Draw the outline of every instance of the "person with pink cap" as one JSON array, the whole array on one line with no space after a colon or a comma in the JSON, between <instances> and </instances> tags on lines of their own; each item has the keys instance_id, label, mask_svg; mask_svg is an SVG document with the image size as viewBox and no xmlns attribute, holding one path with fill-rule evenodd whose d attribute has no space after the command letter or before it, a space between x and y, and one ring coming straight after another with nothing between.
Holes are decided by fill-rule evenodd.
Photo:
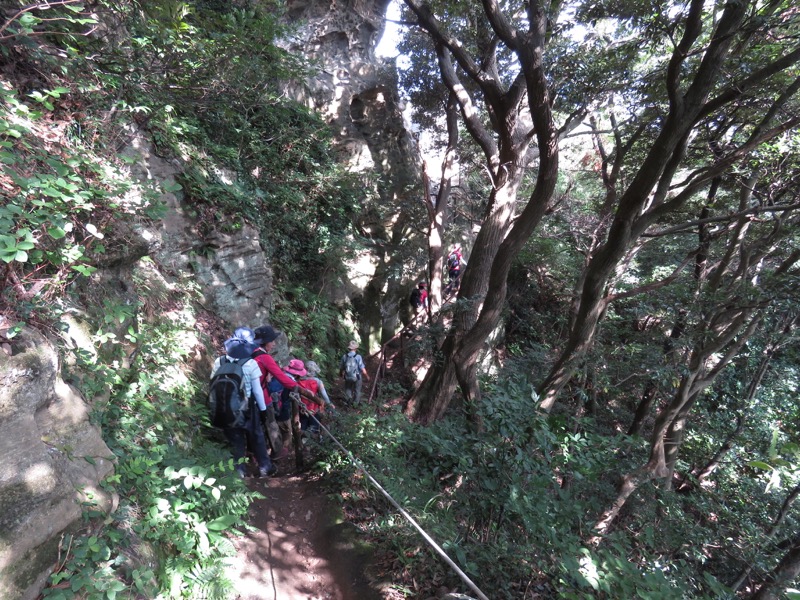
<instances>
[{"instance_id":1,"label":"person with pink cap","mask_svg":"<svg viewBox=\"0 0 800 600\"><path fill-rule=\"evenodd\" d=\"M317 376L321 370L315 361L304 362L298 359L292 359L284 370L291 375L299 377L299 385L313 393L316 396L321 397L326 404L320 405L305 398L301 398L305 408L300 415L300 422L301 430L313 434L319 433L319 420L326 407L335 408L328 396L323 383Z\"/></svg>"}]
</instances>

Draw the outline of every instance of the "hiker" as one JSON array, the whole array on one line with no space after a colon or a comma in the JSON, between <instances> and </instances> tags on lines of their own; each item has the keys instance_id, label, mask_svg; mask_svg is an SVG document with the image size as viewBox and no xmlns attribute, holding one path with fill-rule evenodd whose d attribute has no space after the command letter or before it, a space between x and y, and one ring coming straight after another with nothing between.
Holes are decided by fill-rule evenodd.
<instances>
[{"instance_id":1,"label":"hiker","mask_svg":"<svg viewBox=\"0 0 800 600\"><path fill-rule=\"evenodd\" d=\"M316 381L318 385L318 394L324 402L327 409L335 410L335 406L330 399L323 382L319 376L321 372L321 369L315 361L305 361L305 367L308 373L308 378Z\"/></svg>"},{"instance_id":2,"label":"hiker","mask_svg":"<svg viewBox=\"0 0 800 600\"><path fill-rule=\"evenodd\" d=\"M276 379L274 384L274 374L268 370L267 363L275 361L269 355L265 345L270 344L270 350L280 333L269 326L255 329L255 342L258 346L251 356L259 366L261 373L260 384L264 393L267 415L266 413L265 425L267 440L271 450L271 456L273 460L279 460L288 456L288 450L284 448L281 433L276 418L280 410L280 384ZM277 394L272 393L272 389L276 389Z\"/></svg>"},{"instance_id":3,"label":"hiker","mask_svg":"<svg viewBox=\"0 0 800 600\"><path fill-rule=\"evenodd\" d=\"M316 404L323 404L323 401L308 390L301 388L295 380L284 372L270 354L281 332L268 325L257 327L254 333L256 343L263 351L255 357L262 374L271 397L276 422L280 435L280 440L275 435L273 450L273 456L275 460L280 460L288 456L288 447L291 441L291 401L289 397L289 392L296 391ZM272 376L271 381L266 381L266 372ZM277 401L281 402L279 406L275 405Z\"/></svg>"},{"instance_id":4,"label":"hiker","mask_svg":"<svg viewBox=\"0 0 800 600\"><path fill-rule=\"evenodd\" d=\"M419 320L424 320L428 306L429 298L428 299L427 282L420 282L414 290L412 290L409 301L414 313L412 323L414 323Z\"/></svg>"},{"instance_id":5,"label":"hiker","mask_svg":"<svg viewBox=\"0 0 800 600\"><path fill-rule=\"evenodd\" d=\"M215 376L225 364L234 363L240 365L243 382L244 397L248 404L247 416L241 426L227 426L222 429L229 442L239 476L243 478L247 475L245 465L239 463L245 456L248 445L253 451L257 460L259 476L277 476L277 470L268 456L262 423L266 416L266 405L262 388L260 383L261 373L258 364L250 357L256 348L253 331L245 327L236 328L233 336L224 342L225 355L216 358L211 373L213 393ZM253 408L254 401L258 409L258 414Z\"/></svg>"},{"instance_id":6,"label":"hiker","mask_svg":"<svg viewBox=\"0 0 800 600\"><path fill-rule=\"evenodd\" d=\"M306 361L304 365L305 374L300 376L299 384L322 398L324 405L320 407L311 403L304 398L303 399L307 414L300 414L301 430L313 434L319 434L319 420L326 410L335 410L335 407L330 400L323 382L318 376L321 370L317 363L313 361Z\"/></svg>"},{"instance_id":7,"label":"hiker","mask_svg":"<svg viewBox=\"0 0 800 600\"><path fill-rule=\"evenodd\" d=\"M464 264L464 258L461 252L461 246L453 246L453 249L447 257L447 273L448 281L444 291L447 294L456 293L461 283L459 280L461 276L461 268Z\"/></svg>"},{"instance_id":8,"label":"hiker","mask_svg":"<svg viewBox=\"0 0 800 600\"><path fill-rule=\"evenodd\" d=\"M308 373L302 360L297 359L292 359L284 369L289 375L298 378L298 383L301 387L310 391L316 396L318 392L318 384L312 379L306 379ZM324 410L324 404L318 405L304 398L300 398L303 404L299 414L300 431L307 431L313 420L310 415L317 415L320 411Z\"/></svg>"},{"instance_id":9,"label":"hiker","mask_svg":"<svg viewBox=\"0 0 800 600\"><path fill-rule=\"evenodd\" d=\"M357 352L359 346L357 340L351 340L348 345L348 352L342 356L340 367L340 376L344 378L345 382L345 398L353 405L359 405L361 398L362 379L368 379L367 371L363 359Z\"/></svg>"}]
</instances>

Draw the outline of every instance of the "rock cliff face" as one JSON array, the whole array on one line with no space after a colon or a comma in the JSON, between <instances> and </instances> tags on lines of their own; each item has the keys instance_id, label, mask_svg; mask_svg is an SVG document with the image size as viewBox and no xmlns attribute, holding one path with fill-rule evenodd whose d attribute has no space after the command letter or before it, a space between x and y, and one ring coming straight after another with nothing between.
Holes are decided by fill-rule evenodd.
<instances>
[{"instance_id":1,"label":"rock cliff face","mask_svg":"<svg viewBox=\"0 0 800 600\"><path fill-rule=\"evenodd\" d=\"M396 247L407 242L423 209L409 190L419 187L420 160L415 140L404 125L394 66L375 56L374 49L382 33L388 0L336 0L332 1L290 0L288 18L298 28L296 37L286 43L292 51L301 52L322 67L314 77L291 90L295 97L323 115L338 131L337 142L343 160L353 171L364 174L366 210L360 227L373 245L364 256L354 257L351 264L349 281L336 281L330 288L343 290L358 312L362 339L372 352L397 330L398 307L405 304L404 276L403 254Z\"/></svg>"},{"instance_id":2,"label":"rock cliff face","mask_svg":"<svg viewBox=\"0 0 800 600\"><path fill-rule=\"evenodd\" d=\"M103 441L97 428L88 422L89 405L74 389L59 378L57 352L44 338L28 329L9 346L10 354L0 350L0 598L35 598L57 557L60 534L81 518L82 502L96 503L100 509L109 510L115 502L98 484L113 471L112 454Z\"/></svg>"},{"instance_id":3,"label":"rock cliff face","mask_svg":"<svg viewBox=\"0 0 800 600\"><path fill-rule=\"evenodd\" d=\"M180 202L179 192L162 194L162 200L167 204L168 212L154 228L140 232L148 243L147 252L170 272L194 272L208 310L221 316L234 327L243 324L259 324L268 321L272 303L272 272L259 241L259 232L251 227L244 227L233 235L218 233L209 241L213 251L202 251L194 220L186 214ZM140 135L123 151L132 164L131 173L138 181L154 180L169 190L183 167L178 162L157 156L147 139Z\"/></svg>"}]
</instances>

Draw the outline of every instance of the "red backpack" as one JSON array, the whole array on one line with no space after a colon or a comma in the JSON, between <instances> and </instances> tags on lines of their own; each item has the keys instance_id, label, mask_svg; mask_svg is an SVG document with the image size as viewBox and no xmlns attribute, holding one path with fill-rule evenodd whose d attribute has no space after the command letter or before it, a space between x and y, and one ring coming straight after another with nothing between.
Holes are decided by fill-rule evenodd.
<instances>
[{"instance_id":1,"label":"red backpack","mask_svg":"<svg viewBox=\"0 0 800 600\"><path fill-rule=\"evenodd\" d=\"M316 396L318 393L318 382L314 379L302 379L298 381L298 385L312 392ZM309 412L314 413L318 412L321 408L319 405L306 398L301 396L301 400L308 410Z\"/></svg>"}]
</instances>

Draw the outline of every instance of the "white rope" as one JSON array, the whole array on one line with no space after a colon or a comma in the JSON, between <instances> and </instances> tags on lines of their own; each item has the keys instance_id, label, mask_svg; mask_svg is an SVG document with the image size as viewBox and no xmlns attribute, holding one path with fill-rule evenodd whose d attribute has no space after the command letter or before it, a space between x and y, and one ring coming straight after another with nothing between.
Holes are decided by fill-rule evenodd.
<instances>
[{"instance_id":1,"label":"white rope","mask_svg":"<svg viewBox=\"0 0 800 600\"><path fill-rule=\"evenodd\" d=\"M490 600L478 587L448 555L444 551L427 532L425 532L409 513L402 508L394 499L371 475L357 458L339 442L327 428L318 420L314 414L309 413L312 418L325 432L333 441L349 458L358 469L362 471L367 478L383 495L419 533L423 538L476 594L480 600Z\"/></svg>"}]
</instances>

